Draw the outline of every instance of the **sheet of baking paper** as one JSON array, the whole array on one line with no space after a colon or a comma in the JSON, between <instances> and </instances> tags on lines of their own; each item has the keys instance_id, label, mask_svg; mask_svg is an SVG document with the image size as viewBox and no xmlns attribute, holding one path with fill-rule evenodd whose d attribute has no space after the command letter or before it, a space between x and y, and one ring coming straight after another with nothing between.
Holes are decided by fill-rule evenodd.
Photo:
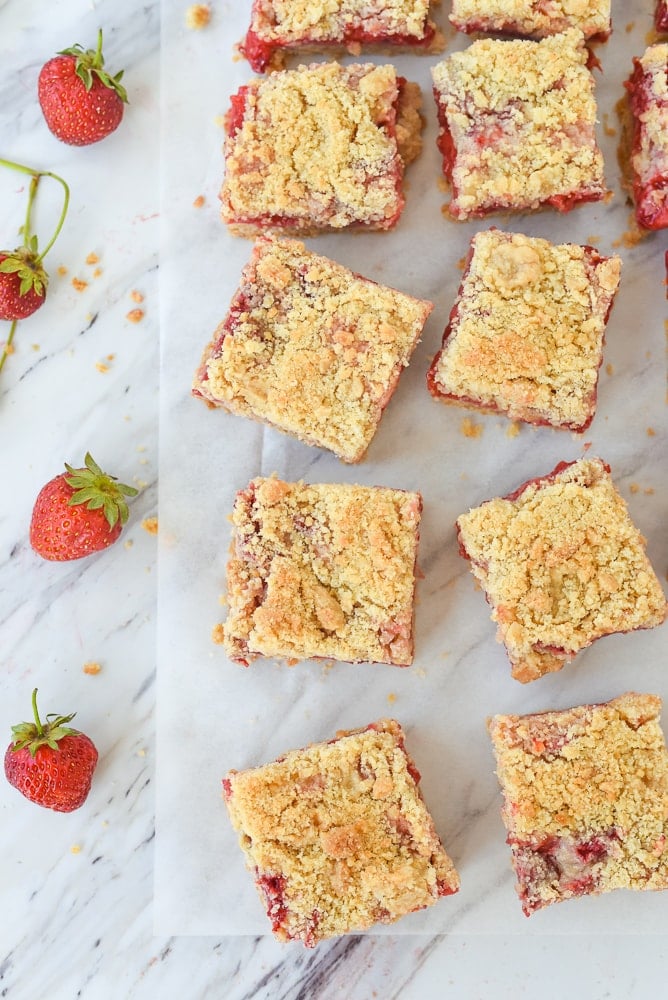
<instances>
[{"instance_id":1,"label":"sheet of baking paper","mask_svg":"<svg viewBox=\"0 0 668 1000\"><path fill-rule=\"evenodd\" d=\"M190 396L191 379L204 346L225 313L252 244L229 236L219 217L217 196L222 177L222 120L231 94L251 76L247 63L233 59L233 44L244 33L250 3L215 3L210 25L199 33L186 28L184 4L163 4L162 309L157 811L155 924L161 934L260 934L270 930L221 799L221 777L227 770L265 763L285 751L391 714L405 726L408 747L423 775L422 788L440 834L461 875L461 892L390 927L390 933L491 932L524 934L663 931L668 915L668 893L615 893L554 906L525 920L515 894L485 718L492 713L522 713L608 699L630 689L668 695L667 627L601 639L560 672L525 686L513 681L484 599L457 550L453 524L459 513L583 453L603 456L648 543L649 553L663 581L668 563L664 256L668 233L655 234L636 247L623 244L630 213L620 186L615 109L634 56L643 53L651 26L648 2L614 2L614 35L598 52L604 71L596 74L602 147L613 200L560 215L553 212L459 225L444 218L430 69L437 58L396 57L400 72L424 87L426 124L423 156L408 171L407 207L394 233L338 234L307 241L309 245L366 276L435 302L433 313L363 464L350 467L325 453L238 417L210 409ZM291 480L356 482L420 490L424 498L414 664L409 670L382 665L256 663L248 670L229 662L210 634L224 616L223 595L233 495L254 476L274 473ZM437 404L425 389L425 373L438 347L456 292L470 236L490 224L557 241L593 242L604 255L616 250L623 258L622 286L609 323L596 418L586 435L522 426L517 434L507 420ZM468 41L449 32L449 52ZM436 16L446 25L447 5Z\"/></svg>"}]
</instances>

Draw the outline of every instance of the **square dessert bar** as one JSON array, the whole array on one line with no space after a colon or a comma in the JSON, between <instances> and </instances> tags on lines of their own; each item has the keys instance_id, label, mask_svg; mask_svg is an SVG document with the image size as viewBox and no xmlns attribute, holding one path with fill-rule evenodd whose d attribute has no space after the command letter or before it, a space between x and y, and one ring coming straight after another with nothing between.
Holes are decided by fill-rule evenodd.
<instances>
[{"instance_id":1,"label":"square dessert bar","mask_svg":"<svg viewBox=\"0 0 668 1000\"><path fill-rule=\"evenodd\" d=\"M668 754L659 721L661 701L656 695L629 693L604 703L524 716L498 715L488 721L504 802L502 814L507 830L520 900L526 916L547 905L578 896L602 893L616 889L655 890L668 888Z\"/></svg>"},{"instance_id":2,"label":"square dessert bar","mask_svg":"<svg viewBox=\"0 0 668 1000\"><path fill-rule=\"evenodd\" d=\"M649 230L656 230L668 227L668 43L660 43L648 47L642 57L634 60L634 71L625 85L628 91L631 121L629 138L631 185L637 221L640 226Z\"/></svg>"},{"instance_id":3,"label":"square dessert bar","mask_svg":"<svg viewBox=\"0 0 668 1000\"><path fill-rule=\"evenodd\" d=\"M524 683L561 668L581 650L602 636L660 625L666 617L666 597L644 551L644 539L630 519L626 505L613 484L608 466L597 458L559 464L548 476L529 481L509 496L488 501L458 518L457 525L461 554L471 561L472 574L482 585L512 665L512 677Z\"/></svg>"},{"instance_id":4,"label":"square dessert bar","mask_svg":"<svg viewBox=\"0 0 668 1000\"><path fill-rule=\"evenodd\" d=\"M415 570L422 500L419 494L395 489L338 484L287 483L276 478L257 479L237 494L232 517L234 529L233 555L228 564L228 617L223 627L223 642L230 658L246 666L258 656L298 659L319 657L355 662L372 661L406 666L412 662Z\"/></svg>"},{"instance_id":5,"label":"square dessert bar","mask_svg":"<svg viewBox=\"0 0 668 1000\"><path fill-rule=\"evenodd\" d=\"M611 31L611 0L579 0L575 4L569 0L552 0L548 3L534 0L452 0L452 12L448 20L460 31L468 33L489 33L534 38L541 38L573 28L579 29L586 38L599 41L607 39Z\"/></svg>"},{"instance_id":6,"label":"square dessert bar","mask_svg":"<svg viewBox=\"0 0 668 1000\"><path fill-rule=\"evenodd\" d=\"M363 46L396 50L407 49L432 53L442 51L446 40L428 16L431 0L254 0L251 15L251 25L240 49L256 72L283 67L285 54L302 50L348 49L353 55L359 55Z\"/></svg>"},{"instance_id":7,"label":"square dessert bar","mask_svg":"<svg viewBox=\"0 0 668 1000\"><path fill-rule=\"evenodd\" d=\"M538 41L481 39L436 65L432 71L440 128L438 145L443 157L443 170L452 190L448 213L460 221L502 211L525 211L551 206L565 212L580 202L600 200L606 194L602 156L595 139L596 106L593 94L593 77L587 68L588 54L581 31L573 29Z\"/></svg>"},{"instance_id":8,"label":"square dessert bar","mask_svg":"<svg viewBox=\"0 0 668 1000\"><path fill-rule=\"evenodd\" d=\"M252 236L270 232L309 235L322 231L358 228L385 230L394 227L405 205L402 187L404 165L420 153L422 121L418 110L421 99L420 88L397 77L393 66L326 63L301 67L255 79L234 94L226 120L225 177L221 193L222 217L235 235Z\"/></svg>"},{"instance_id":9,"label":"square dessert bar","mask_svg":"<svg viewBox=\"0 0 668 1000\"><path fill-rule=\"evenodd\" d=\"M300 940L309 948L324 939L365 929L377 922L391 923L412 912L433 905L438 898L458 891L460 878L439 839L418 787L420 776L404 746L404 733L397 721L384 719L363 729L340 733L332 740L289 752L272 763L240 772L231 770L222 782L228 810L276 937L281 940Z\"/></svg>"},{"instance_id":10,"label":"square dessert bar","mask_svg":"<svg viewBox=\"0 0 668 1000\"><path fill-rule=\"evenodd\" d=\"M584 432L595 413L597 384L606 324L619 283L621 260L617 257L603 258L593 247L570 244L554 245L545 240L493 230L476 234L472 241L468 262L441 348L428 372L428 388L434 397L445 402L508 415L512 419Z\"/></svg>"},{"instance_id":11,"label":"square dessert bar","mask_svg":"<svg viewBox=\"0 0 668 1000\"><path fill-rule=\"evenodd\" d=\"M317 446L330 449L345 462L357 462L363 457L395 388L402 369L407 365L433 305L364 278L324 257L309 252L299 241L259 238L227 315L204 354L192 391L214 405L265 422Z\"/></svg>"}]
</instances>

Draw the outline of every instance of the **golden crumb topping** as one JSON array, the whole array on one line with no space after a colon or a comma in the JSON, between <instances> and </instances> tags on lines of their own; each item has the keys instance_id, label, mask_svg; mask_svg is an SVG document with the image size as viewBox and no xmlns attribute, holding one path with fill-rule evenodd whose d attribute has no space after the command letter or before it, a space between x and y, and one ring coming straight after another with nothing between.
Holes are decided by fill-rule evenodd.
<instances>
[{"instance_id":1,"label":"golden crumb topping","mask_svg":"<svg viewBox=\"0 0 668 1000\"><path fill-rule=\"evenodd\" d=\"M224 781L228 811L260 893L266 903L277 937L283 940L298 939L311 946L322 939L366 928L378 921L393 922L408 913L433 904L439 896L456 892L460 881L453 864L443 848L414 779L414 768L404 748L402 728L393 720L381 720L369 728L340 734L336 740L289 752L275 762L249 770L229 773Z\"/></svg>"},{"instance_id":2,"label":"golden crumb topping","mask_svg":"<svg viewBox=\"0 0 668 1000\"><path fill-rule=\"evenodd\" d=\"M661 701L657 696L627 693L607 703L525 716L496 716L488 721L504 797L503 816L514 852L516 868L523 893L534 900L531 909L583 892L601 892L618 888L645 889L668 888L668 754L659 721ZM527 852L534 852L534 863L526 864Z\"/></svg>"},{"instance_id":3,"label":"golden crumb topping","mask_svg":"<svg viewBox=\"0 0 668 1000\"><path fill-rule=\"evenodd\" d=\"M631 164L634 172L642 184L649 184L657 175L668 176L668 43L658 43L647 48L642 57L637 61L644 75L643 80L644 93L641 102L642 110L636 135L637 139L631 158ZM665 199L665 190L663 186L657 193L657 198Z\"/></svg>"},{"instance_id":4,"label":"golden crumb topping","mask_svg":"<svg viewBox=\"0 0 668 1000\"><path fill-rule=\"evenodd\" d=\"M395 34L409 35L420 38L424 35L427 22L429 0L262 0L254 4L251 28L262 40L268 42L277 41L286 45L297 44L305 40L312 42L342 41L351 29L363 30L365 34L385 36Z\"/></svg>"},{"instance_id":5,"label":"golden crumb topping","mask_svg":"<svg viewBox=\"0 0 668 1000\"><path fill-rule=\"evenodd\" d=\"M661 625L666 615L666 598L644 551L644 540L631 521L625 502L615 488L606 466L599 458L574 462L552 477L530 483L516 499L498 498L484 503L457 519L460 541L471 562L471 570L486 592L501 641L506 645L514 678L526 683L560 667L601 635Z\"/></svg>"},{"instance_id":6,"label":"golden crumb topping","mask_svg":"<svg viewBox=\"0 0 668 1000\"><path fill-rule=\"evenodd\" d=\"M245 663L259 655L294 658L329 657L339 660L411 664L413 655L413 602L421 495L392 489L335 484L288 483L272 478L255 480L248 489L237 495L232 518L235 531L234 554L228 565L228 617L224 627L226 648L230 657Z\"/></svg>"},{"instance_id":7,"label":"golden crumb topping","mask_svg":"<svg viewBox=\"0 0 668 1000\"><path fill-rule=\"evenodd\" d=\"M436 392L462 397L469 405L505 412L512 419L582 430L592 419L606 320L619 284L621 261L619 257L602 258L590 248L572 244L555 245L541 239L493 230L479 233L472 239L472 254L441 353L436 357L431 376Z\"/></svg>"},{"instance_id":8,"label":"golden crumb topping","mask_svg":"<svg viewBox=\"0 0 668 1000\"><path fill-rule=\"evenodd\" d=\"M407 364L433 305L362 278L339 264L310 252L298 241L262 238L256 244L230 312L207 349L193 387L208 400L233 412L263 420L312 444L327 448L349 463L359 461L369 445L402 370Z\"/></svg>"},{"instance_id":9,"label":"golden crumb topping","mask_svg":"<svg viewBox=\"0 0 668 1000\"><path fill-rule=\"evenodd\" d=\"M452 0L452 12L449 19L459 30L470 31L508 32L522 36L541 38L575 28L579 29L586 38L597 36L607 37L610 32L611 16L611 0L551 0L547 3L537 3L531 0Z\"/></svg>"},{"instance_id":10,"label":"golden crumb topping","mask_svg":"<svg viewBox=\"0 0 668 1000\"><path fill-rule=\"evenodd\" d=\"M343 67L336 63L324 63L276 73L265 79L253 79L245 90L244 116L226 140L226 175L221 194L223 219L230 224L256 224L265 230L282 226L294 232L341 228L357 224L382 230L394 224L403 206L401 183L403 167L394 132L398 89L393 66L353 65Z\"/></svg>"},{"instance_id":11,"label":"golden crumb topping","mask_svg":"<svg viewBox=\"0 0 668 1000\"><path fill-rule=\"evenodd\" d=\"M593 78L586 66L588 55L581 32L575 29L537 41L481 39L438 64L432 71L441 117L451 136L456 152L452 173L453 197L449 212L460 219L505 208L534 209L551 201L601 198L605 192L602 157L595 138L596 105L593 94Z\"/></svg>"}]
</instances>

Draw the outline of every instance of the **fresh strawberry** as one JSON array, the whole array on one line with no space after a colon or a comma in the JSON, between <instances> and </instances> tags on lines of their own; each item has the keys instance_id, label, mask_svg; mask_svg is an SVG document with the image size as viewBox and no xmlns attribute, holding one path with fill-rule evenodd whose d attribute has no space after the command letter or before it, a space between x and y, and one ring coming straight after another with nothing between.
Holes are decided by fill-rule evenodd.
<instances>
[{"instance_id":1,"label":"fresh strawberry","mask_svg":"<svg viewBox=\"0 0 668 1000\"><path fill-rule=\"evenodd\" d=\"M0 320L12 321L25 319L34 313L45 302L48 277L39 260L36 238L32 238L30 246L19 247L12 251L0 251Z\"/></svg>"},{"instance_id":2,"label":"fresh strawberry","mask_svg":"<svg viewBox=\"0 0 668 1000\"><path fill-rule=\"evenodd\" d=\"M33 510L30 528L30 541L34 550L46 560L63 561L78 559L107 548L117 539L128 518L128 508L124 498L135 496L138 490L118 482L115 478L104 473L87 452L85 459L85 467L76 469L65 463L66 473L61 473L45 485L37 496Z\"/></svg>"},{"instance_id":3,"label":"fresh strawberry","mask_svg":"<svg viewBox=\"0 0 668 1000\"><path fill-rule=\"evenodd\" d=\"M32 694L34 723L25 722L12 727L14 738L6 750L4 761L5 774L8 782L29 800L41 806L62 812L70 812L82 806L89 793L93 775L98 759L97 749L87 735L66 726L75 715L59 716L52 713L47 715L45 724L40 721L36 703L37 689Z\"/></svg>"},{"instance_id":4,"label":"fresh strawberry","mask_svg":"<svg viewBox=\"0 0 668 1000\"><path fill-rule=\"evenodd\" d=\"M41 68L38 83L38 97L48 127L57 138L70 145L83 146L98 142L116 130L122 120L127 94L120 82L124 71L112 76L104 70L104 60L102 52L102 31L99 30L97 50L85 50L78 44L59 53Z\"/></svg>"}]
</instances>

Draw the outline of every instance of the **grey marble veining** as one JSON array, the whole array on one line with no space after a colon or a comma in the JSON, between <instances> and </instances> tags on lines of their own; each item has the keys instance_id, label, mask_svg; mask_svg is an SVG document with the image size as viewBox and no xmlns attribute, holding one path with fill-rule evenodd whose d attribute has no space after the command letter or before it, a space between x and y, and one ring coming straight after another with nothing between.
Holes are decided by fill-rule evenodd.
<instances>
[{"instance_id":1,"label":"grey marble veining","mask_svg":"<svg viewBox=\"0 0 668 1000\"><path fill-rule=\"evenodd\" d=\"M511 685L482 600L452 548L451 525L465 495L472 502L512 487L540 463L580 454L581 441L527 429L510 442L500 421L486 420L483 438L466 442L471 460L465 491L433 490L425 511L418 616L423 674L374 674L379 706L396 693L396 715L409 717L412 747L425 772L425 793L467 885L439 933L353 937L308 951L272 941L227 827L215 784L230 762L228 744L197 750L215 807L210 852L197 867L178 823L170 830L171 801L163 799L157 835L162 867L179 887L185 870L211 927L231 902L219 893L221 872L236 865L241 893L257 935L195 934L192 913L153 912L156 782L169 780L170 754L163 755L173 705L168 699L156 718L157 543L140 522L157 512L159 337L162 319L166 358L181 366L181 389L173 368L166 387L175 412L164 421L161 469L161 599L192 584L206 625L217 611L221 564L198 580L207 543L194 536L191 563L168 529L181 527L179 467L165 458L165 443L179 447L178 421L202 449L183 447L185 459L217 461L220 519L238 482L262 469L325 478L339 470L325 455L260 434L231 476L220 423L187 396L192 360L221 316L249 244L230 242L215 215L222 133L215 120L248 70L230 59L230 33L245 21L244 5L216 0L211 28L197 35L185 29L185 4L163 3L163 55L160 63L160 4L119 0L0 1L0 156L56 171L73 187L69 218L46 264L53 278L46 307L18 328L15 352L0 375L0 733L29 714L30 691L37 685L45 710L72 710L99 747L100 762L87 805L69 816L36 809L0 780L0 996L16 1000L188 998L368 1000L372 998L575 996L643 997L661 989L666 940L651 933L615 936L597 925L598 909L586 907L578 936L546 934L537 923L499 926L485 913L486 900L509 901L514 923L516 905L484 733L462 749L445 730L435 738L440 755L459 766L445 797L430 738L418 724L435 692L448 695L448 711L463 714L471 708L454 679L466 670L481 689L480 715L491 705L541 707L545 698L567 705L575 682L566 671L520 697ZM625 250L625 284L614 311L605 355L613 370L601 380L599 413L588 439L606 455L660 566L666 569L665 496L659 496L658 448L664 448L663 326L637 320L661 290L665 233L641 247ZM412 410L459 276L446 266L474 229L443 224L438 238L458 245L445 252L443 272L406 257L401 239L383 238L382 258L373 260L377 240L358 236L350 248L333 237L317 247L401 287L402 280L436 303L434 316L385 420L367 465L349 478L393 477L420 489L436 455L462 454L459 421L425 398ZM122 540L107 552L79 563L52 565L37 560L26 541L30 510L40 485L88 449L120 477L142 487ZM58 143L45 128L34 93L39 66L55 51L75 41L92 45L98 26L104 27L108 68L124 68L131 103L118 133L96 146L78 150ZM638 662L668 695L656 658L665 654L665 635L605 639L586 654L586 669L577 674L577 700L597 696L610 684L610 659ZM325 732L340 725L338 704L326 704L324 679L263 668L248 681L250 696L281 680L283 701L311 692L319 709L309 718L293 707L290 725ZM185 721L173 734L187 741L205 700L223 699L205 635L201 643L203 671L185 629L175 649L182 657ZM649 2L614 3L617 31L601 54L605 70L605 110L611 110L629 43L623 25L635 19L634 40L641 44L649 24ZM15 241L25 205L25 181L0 170L0 243ZM605 234L597 208L549 221L550 234L566 239ZM429 149L412 173L408 208L433 194L436 155ZM41 234L51 226L60 191L44 180L34 218ZM665 922L665 900L619 904L622 920L655 912L658 932ZM284 733L257 736L257 722L249 755L273 752ZM163 204L159 205L159 130L167 157ZM142 323L127 321L135 288L144 295ZM401 463L397 442L419 441L410 468ZM612 136L605 148L610 184L618 191ZM627 210L618 193L612 232L623 231ZM514 226L540 235L546 215ZM191 924L185 933L153 932L156 926ZM83 663L94 660L103 666L98 676L83 674ZM91 251L99 256L100 277L84 262ZM490 684L484 663L491 655L498 670ZM447 607L447 634L436 625L443 606ZM200 192L208 198L203 211L191 207ZM73 290L72 277L89 281L83 292ZM500 467L493 450L503 444L505 460ZM199 703L187 692L201 682ZM224 426L244 433L233 417Z\"/></svg>"}]
</instances>

